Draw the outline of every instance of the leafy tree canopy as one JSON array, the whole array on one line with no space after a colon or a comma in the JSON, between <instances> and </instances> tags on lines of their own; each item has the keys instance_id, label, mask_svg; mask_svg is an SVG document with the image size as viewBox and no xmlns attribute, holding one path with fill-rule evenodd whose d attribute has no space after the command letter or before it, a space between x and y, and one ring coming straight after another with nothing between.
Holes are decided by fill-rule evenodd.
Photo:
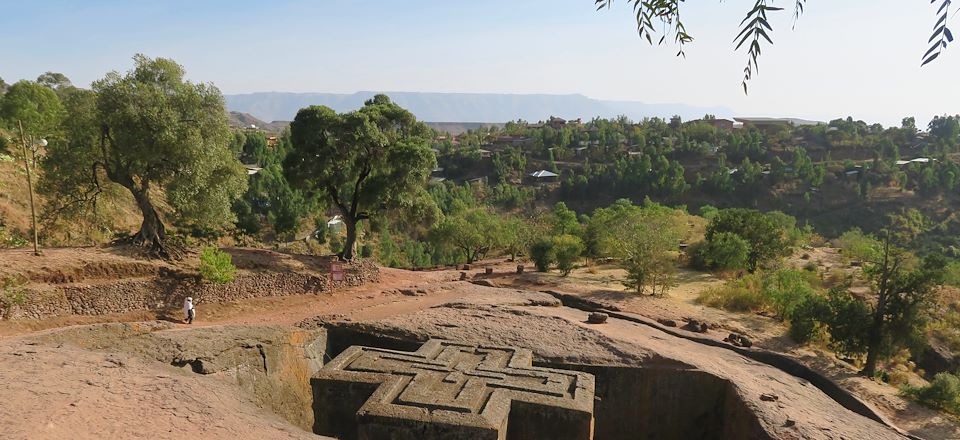
<instances>
[{"instance_id":1,"label":"leafy tree canopy","mask_svg":"<svg viewBox=\"0 0 960 440\"><path fill-rule=\"evenodd\" d=\"M723 232L735 234L748 242L750 246L748 265L751 270L755 270L761 264L790 252L790 247L782 223L782 219L752 209L725 209L719 211L707 227L706 238L708 242L713 241L715 236Z\"/></svg>"},{"instance_id":2,"label":"leafy tree canopy","mask_svg":"<svg viewBox=\"0 0 960 440\"><path fill-rule=\"evenodd\" d=\"M351 260L356 239L356 226L358 222L391 208L411 207L418 201L430 200L421 196L431 171L437 163L429 146L432 131L424 124L417 121L413 114L394 103L386 95L376 95L357 111L340 114L325 106L312 106L300 110L291 125L291 137L293 149L284 162L285 173L290 182L307 191L321 194L339 210L347 230L347 239L344 245L343 258Z\"/></svg>"},{"instance_id":3,"label":"leafy tree canopy","mask_svg":"<svg viewBox=\"0 0 960 440\"><path fill-rule=\"evenodd\" d=\"M112 72L94 83L91 92L77 92L67 97L72 119L66 126L69 142L51 144L45 164L45 179L72 182L75 187L52 182L42 186L50 190L62 206L94 202L107 182L122 186L132 194L143 216L141 228L133 238L133 243L150 245L160 256L176 257L165 244L166 228L157 207L168 206L180 223L198 227L222 227L232 222L231 203L246 188L246 173L229 149L230 136L223 98L218 89L209 84L195 84L184 80L184 69L173 60L136 55L134 69L124 74Z\"/></svg>"},{"instance_id":4,"label":"leafy tree canopy","mask_svg":"<svg viewBox=\"0 0 960 440\"><path fill-rule=\"evenodd\" d=\"M7 93L0 97L0 119L10 131L17 131L19 122L23 124L23 128L27 136L39 138L52 138L57 135L61 122L65 116L64 108L59 97L51 90L37 83L23 80L9 87Z\"/></svg>"},{"instance_id":5,"label":"leafy tree canopy","mask_svg":"<svg viewBox=\"0 0 960 440\"><path fill-rule=\"evenodd\" d=\"M51 89L59 93L65 92L73 87L72 82L64 74L56 72L46 72L38 77L36 81L38 84Z\"/></svg>"}]
</instances>

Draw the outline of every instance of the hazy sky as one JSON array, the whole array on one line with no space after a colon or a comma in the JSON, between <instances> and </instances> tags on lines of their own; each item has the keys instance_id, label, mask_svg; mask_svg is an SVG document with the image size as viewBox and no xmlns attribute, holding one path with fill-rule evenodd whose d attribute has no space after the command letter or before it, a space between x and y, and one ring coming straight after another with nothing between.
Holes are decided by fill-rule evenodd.
<instances>
[{"instance_id":1,"label":"hazy sky","mask_svg":"<svg viewBox=\"0 0 960 440\"><path fill-rule=\"evenodd\" d=\"M0 76L8 82L58 70L83 87L111 70L128 70L134 53L173 58L186 67L190 79L214 82L225 94L264 91L320 92L405 91L584 94L593 98L728 106L739 115L791 116L825 120L848 115L871 122L898 124L902 116L915 115L922 124L935 114L960 114L960 41L936 62L921 69L919 65L934 19L935 6L920 0L812 0L793 30L791 0L773 1L788 9L773 17L775 46L764 49L758 76L745 97L739 84L747 54L733 51L732 39L751 1L689 0L684 5L684 21L697 41L688 46L686 60L675 58L676 47L651 47L637 38L632 13L625 0L619 0L611 10L595 12L592 0L350 0L192 1L0 0Z\"/></svg>"}]
</instances>

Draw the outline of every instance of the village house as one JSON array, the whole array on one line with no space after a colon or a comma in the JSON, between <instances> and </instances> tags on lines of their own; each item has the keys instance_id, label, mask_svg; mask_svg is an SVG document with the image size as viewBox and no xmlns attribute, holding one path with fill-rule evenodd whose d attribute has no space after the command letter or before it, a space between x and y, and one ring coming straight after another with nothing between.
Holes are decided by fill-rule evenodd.
<instances>
[{"instance_id":1,"label":"village house","mask_svg":"<svg viewBox=\"0 0 960 440\"><path fill-rule=\"evenodd\" d=\"M720 118L715 118L711 119L699 119L688 122L691 123L704 123L710 125L719 130L730 131L736 129L743 128L743 123L736 122L732 120Z\"/></svg>"}]
</instances>

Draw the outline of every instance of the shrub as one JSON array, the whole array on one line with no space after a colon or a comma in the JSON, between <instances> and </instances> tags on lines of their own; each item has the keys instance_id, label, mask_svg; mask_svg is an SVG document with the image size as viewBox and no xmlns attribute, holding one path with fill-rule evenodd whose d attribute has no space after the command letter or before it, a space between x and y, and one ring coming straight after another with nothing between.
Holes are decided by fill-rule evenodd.
<instances>
[{"instance_id":1,"label":"shrub","mask_svg":"<svg viewBox=\"0 0 960 440\"><path fill-rule=\"evenodd\" d=\"M930 385L918 387L907 386L903 389L905 394L928 406L946 411L953 414L960 414L960 377L954 374L946 373L937 373Z\"/></svg>"},{"instance_id":2,"label":"shrub","mask_svg":"<svg viewBox=\"0 0 960 440\"><path fill-rule=\"evenodd\" d=\"M830 310L825 323L829 328L831 339L831 347L838 353L845 356L857 356L866 353L869 329L872 321L872 312L869 305L851 295L847 290L847 285L840 285L830 290L828 297L828 303Z\"/></svg>"},{"instance_id":3,"label":"shrub","mask_svg":"<svg viewBox=\"0 0 960 440\"><path fill-rule=\"evenodd\" d=\"M343 241L340 236L341 235L336 234L332 234L329 238L329 246L331 254L338 254L343 251L343 245L344 247Z\"/></svg>"},{"instance_id":4,"label":"shrub","mask_svg":"<svg viewBox=\"0 0 960 440\"><path fill-rule=\"evenodd\" d=\"M695 302L711 307L740 312L756 312L770 308L770 299L762 293L762 277L758 274L750 274L740 279L732 281L721 287L702 291Z\"/></svg>"},{"instance_id":5,"label":"shrub","mask_svg":"<svg viewBox=\"0 0 960 440\"><path fill-rule=\"evenodd\" d=\"M781 320L792 319L795 309L808 298L815 296L815 291L812 285L815 280L816 274L790 269L780 269L765 278L763 289L765 295L769 297L777 315ZM814 280L809 279L812 274Z\"/></svg>"},{"instance_id":6,"label":"shrub","mask_svg":"<svg viewBox=\"0 0 960 440\"><path fill-rule=\"evenodd\" d=\"M714 218L719 210L719 209L711 205L707 204L700 207L699 212L700 216L707 220L712 220L713 216Z\"/></svg>"},{"instance_id":7,"label":"shrub","mask_svg":"<svg viewBox=\"0 0 960 440\"><path fill-rule=\"evenodd\" d=\"M710 240L696 244L691 252L693 266L702 269L725 270L740 270L745 269L749 266L750 244L737 234L726 232L716 233Z\"/></svg>"},{"instance_id":8,"label":"shrub","mask_svg":"<svg viewBox=\"0 0 960 440\"><path fill-rule=\"evenodd\" d=\"M219 284L224 284L233 281L235 277L236 268L233 264L231 255L214 247L206 247L201 251L199 269L202 279Z\"/></svg>"},{"instance_id":9,"label":"shrub","mask_svg":"<svg viewBox=\"0 0 960 440\"><path fill-rule=\"evenodd\" d=\"M530 256L539 272L547 272L555 259L554 246L553 239L542 237L533 242L530 248Z\"/></svg>"},{"instance_id":10,"label":"shrub","mask_svg":"<svg viewBox=\"0 0 960 440\"><path fill-rule=\"evenodd\" d=\"M26 301L27 292L25 288L26 280L14 277L7 277L0 280L0 318L4 318L12 306L17 305L23 305Z\"/></svg>"},{"instance_id":11,"label":"shrub","mask_svg":"<svg viewBox=\"0 0 960 440\"><path fill-rule=\"evenodd\" d=\"M956 287L960 287L960 261L952 261L945 267L944 283Z\"/></svg>"},{"instance_id":12,"label":"shrub","mask_svg":"<svg viewBox=\"0 0 960 440\"><path fill-rule=\"evenodd\" d=\"M827 321L831 312L828 304L825 298L815 295L811 295L798 304L794 310L791 319L788 334L796 343L805 344L814 340L821 336L825 330L822 322Z\"/></svg>"},{"instance_id":13,"label":"shrub","mask_svg":"<svg viewBox=\"0 0 960 440\"><path fill-rule=\"evenodd\" d=\"M846 261L868 261L875 260L881 251L882 245L878 239L869 235L865 234L858 228L854 228L842 234L837 240L835 244L840 249L843 256Z\"/></svg>"},{"instance_id":14,"label":"shrub","mask_svg":"<svg viewBox=\"0 0 960 440\"><path fill-rule=\"evenodd\" d=\"M21 236L15 233L11 232L7 230L0 224L0 248L20 248L25 247L31 243Z\"/></svg>"},{"instance_id":15,"label":"shrub","mask_svg":"<svg viewBox=\"0 0 960 440\"><path fill-rule=\"evenodd\" d=\"M567 276L573 268L576 261L580 256L584 248L582 241L578 237L566 234L554 237L553 250L557 264L562 276Z\"/></svg>"},{"instance_id":16,"label":"shrub","mask_svg":"<svg viewBox=\"0 0 960 440\"><path fill-rule=\"evenodd\" d=\"M373 254L373 247L370 243L365 243L361 246L360 251L360 256L364 258L368 258L372 256Z\"/></svg>"}]
</instances>

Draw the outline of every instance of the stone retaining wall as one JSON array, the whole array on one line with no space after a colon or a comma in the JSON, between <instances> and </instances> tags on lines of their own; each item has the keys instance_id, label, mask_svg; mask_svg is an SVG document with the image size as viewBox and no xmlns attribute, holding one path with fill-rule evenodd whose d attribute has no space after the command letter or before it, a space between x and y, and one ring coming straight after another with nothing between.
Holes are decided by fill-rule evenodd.
<instances>
[{"instance_id":1,"label":"stone retaining wall","mask_svg":"<svg viewBox=\"0 0 960 440\"><path fill-rule=\"evenodd\" d=\"M334 283L327 274L288 272L269 272L239 273L234 281L224 284L215 284L202 281L197 276L166 272L154 277L118 280L87 285L83 284L56 286L52 289L27 289L26 300L21 304L10 304L0 301L0 319L37 319L61 315L100 315L143 310L154 310L180 306L185 297L190 296L199 304L225 302L260 297L297 295L322 293L345 287L358 286L366 283L379 281L379 269L371 261L344 263L345 279Z\"/></svg>"}]
</instances>

